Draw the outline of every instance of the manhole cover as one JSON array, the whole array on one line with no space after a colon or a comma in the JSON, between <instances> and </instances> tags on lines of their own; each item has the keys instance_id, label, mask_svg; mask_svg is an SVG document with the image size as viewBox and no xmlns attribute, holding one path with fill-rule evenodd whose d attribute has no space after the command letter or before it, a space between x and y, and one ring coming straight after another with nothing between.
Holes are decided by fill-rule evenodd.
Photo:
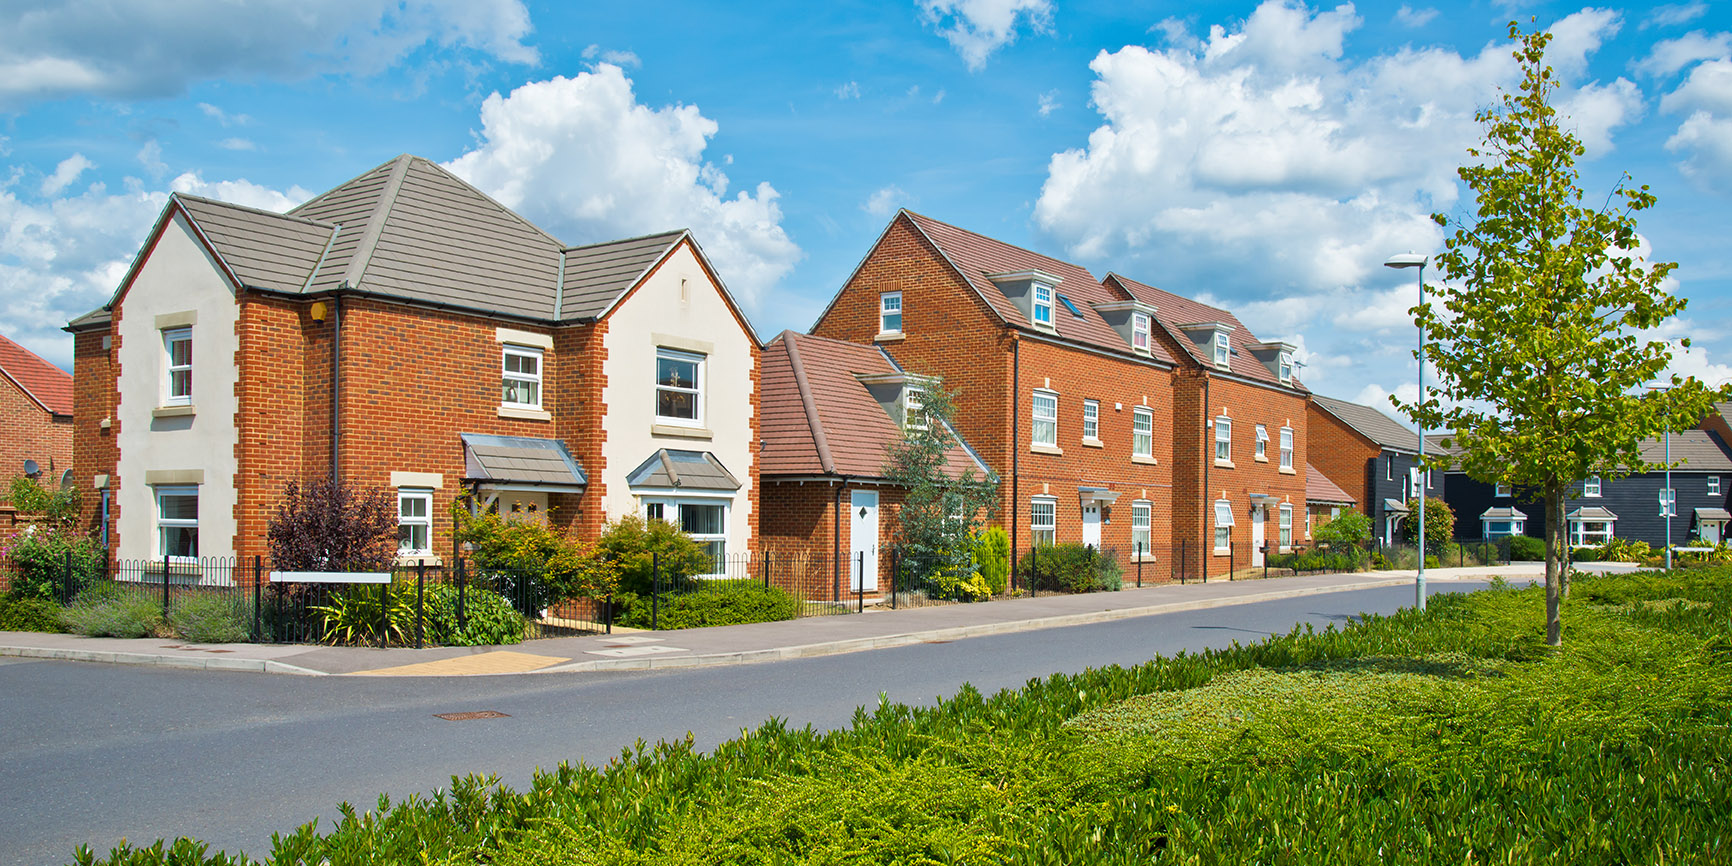
<instances>
[{"instance_id":1,"label":"manhole cover","mask_svg":"<svg viewBox=\"0 0 1732 866\"><path fill-rule=\"evenodd\" d=\"M449 721L464 721L485 719L508 718L509 714L489 710L487 711L480 711L434 714L438 718Z\"/></svg>"}]
</instances>

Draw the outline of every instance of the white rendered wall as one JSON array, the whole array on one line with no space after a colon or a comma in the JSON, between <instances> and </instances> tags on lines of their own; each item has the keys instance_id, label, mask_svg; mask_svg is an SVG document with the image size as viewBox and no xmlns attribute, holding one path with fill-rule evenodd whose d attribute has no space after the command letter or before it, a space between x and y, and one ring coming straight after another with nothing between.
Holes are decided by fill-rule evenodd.
<instances>
[{"instance_id":1,"label":"white rendered wall","mask_svg":"<svg viewBox=\"0 0 1732 866\"><path fill-rule=\"evenodd\" d=\"M118 556L123 559L158 559L154 493L147 481L148 471L203 472L199 486L199 556L232 556L235 532L237 416L236 367L238 305L227 278L193 233L183 215L177 214L151 249L119 306L119 401L116 411L119 491ZM156 317L193 312L192 416L153 417L153 411L164 404L165 350Z\"/></svg>"},{"instance_id":2,"label":"white rendered wall","mask_svg":"<svg viewBox=\"0 0 1732 866\"><path fill-rule=\"evenodd\" d=\"M642 509L627 483L627 475L658 449L712 452L742 484L729 509L727 547L731 556L745 553L755 520L748 497L752 488L752 374L754 339L745 331L689 247L683 245L607 318L605 406L605 509L610 520ZM657 425L655 380L657 343L688 351L691 344L708 344L702 410L704 438L668 435L667 425Z\"/></svg>"}]
</instances>

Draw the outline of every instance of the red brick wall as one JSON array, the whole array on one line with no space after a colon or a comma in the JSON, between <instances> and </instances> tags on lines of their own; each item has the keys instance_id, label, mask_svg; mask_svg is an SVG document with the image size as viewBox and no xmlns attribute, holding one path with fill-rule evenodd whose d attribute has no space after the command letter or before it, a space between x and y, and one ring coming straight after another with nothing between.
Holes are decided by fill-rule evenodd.
<instances>
[{"instance_id":1,"label":"red brick wall","mask_svg":"<svg viewBox=\"0 0 1732 866\"><path fill-rule=\"evenodd\" d=\"M281 503L281 492L290 480L305 483L328 472L328 375L329 325L312 322L308 304L267 296L245 295L237 313L237 412L235 536L232 543L239 562L246 564L256 555L268 557L266 535L269 518ZM320 350L316 381L308 382L309 338L317 336ZM317 443L306 442L311 422L306 413L316 406L318 416Z\"/></svg>"},{"instance_id":2,"label":"red brick wall","mask_svg":"<svg viewBox=\"0 0 1732 866\"><path fill-rule=\"evenodd\" d=\"M762 555L770 556L770 572L776 585L792 589L806 599L827 599L848 594L853 566L847 561L852 546L849 515L841 514L839 547L836 543L836 500L839 485L820 482L790 482L768 479L762 483L764 511L759 512L757 539ZM846 510L853 490L871 490L879 493L879 589L888 589L891 563L889 552L894 544L903 491L896 487L840 485L840 501Z\"/></svg>"},{"instance_id":3,"label":"red brick wall","mask_svg":"<svg viewBox=\"0 0 1732 866\"><path fill-rule=\"evenodd\" d=\"M34 459L41 470L40 482L50 487L56 487L63 471L73 467L73 423L71 418L62 416L58 419L15 385L11 380L0 377L0 478L9 478L22 472L23 460ZM87 478L78 484L87 489L89 482Z\"/></svg>"},{"instance_id":4,"label":"red brick wall","mask_svg":"<svg viewBox=\"0 0 1732 866\"><path fill-rule=\"evenodd\" d=\"M1364 513L1370 513L1372 494L1369 488L1368 466L1382 452L1379 447L1370 443L1332 415L1312 405L1307 406L1307 416L1312 447L1310 457L1312 465L1349 495L1357 500L1357 509Z\"/></svg>"},{"instance_id":5,"label":"red brick wall","mask_svg":"<svg viewBox=\"0 0 1732 866\"><path fill-rule=\"evenodd\" d=\"M117 309L109 329L80 332L74 336L74 408L72 461L79 484L88 488L96 475L108 475L111 489L117 492L120 481L116 474L118 451L115 437L119 432L119 422L114 420L119 398L117 384L120 371L116 353L120 346L120 339L116 333L121 314ZM93 490L83 501L83 524L100 538L101 493ZM119 504L111 504L109 531L113 532L119 516ZM112 335L112 347L104 348L103 341ZM104 419L113 421L107 430L102 425Z\"/></svg>"},{"instance_id":6,"label":"red brick wall","mask_svg":"<svg viewBox=\"0 0 1732 866\"><path fill-rule=\"evenodd\" d=\"M1249 567L1251 560L1251 520L1249 514L1252 494L1271 495L1292 506L1293 544L1303 544L1306 507L1304 469L1308 455L1307 401L1298 394L1210 375L1208 382L1208 421L1223 415L1231 419L1231 469L1215 463L1214 430L1203 430L1203 418L1192 426L1204 433L1200 464L1207 460L1208 483L1192 510L1205 524L1210 576L1226 573L1229 557L1213 555L1213 501L1224 497L1232 503L1236 519L1231 534L1235 546L1233 565L1239 568ZM1292 426L1294 439L1293 473L1280 473L1280 427ZM1279 505L1267 506L1264 538L1271 551L1279 544ZM1267 461L1255 460L1255 427L1263 423L1268 433Z\"/></svg>"},{"instance_id":7,"label":"red brick wall","mask_svg":"<svg viewBox=\"0 0 1732 866\"><path fill-rule=\"evenodd\" d=\"M575 531L586 537L595 537L604 529L607 516L600 504L605 501L606 486L602 476L606 466L603 448L607 438L605 421L606 408L602 398L607 381L605 336L609 324L604 320L588 326L561 328L554 332L554 352L560 361L556 369L551 363L544 375L544 385L549 391L543 406L555 414L554 430L552 435L563 440L583 468L588 480L588 488L584 495L561 497L569 502L566 518ZM494 393L493 404L497 406L498 396ZM586 507L586 503L596 503L596 507Z\"/></svg>"}]
</instances>

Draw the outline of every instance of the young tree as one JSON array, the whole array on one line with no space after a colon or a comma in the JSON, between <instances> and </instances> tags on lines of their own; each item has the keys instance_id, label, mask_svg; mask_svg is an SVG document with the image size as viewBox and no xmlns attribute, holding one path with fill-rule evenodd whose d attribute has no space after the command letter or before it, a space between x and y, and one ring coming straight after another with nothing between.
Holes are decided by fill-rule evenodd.
<instances>
[{"instance_id":1,"label":"young tree","mask_svg":"<svg viewBox=\"0 0 1732 866\"><path fill-rule=\"evenodd\" d=\"M1438 551L1452 539L1455 521L1453 510L1441 499L1429 496L1425 501L1425 520L1426 550L1431 551ZM1402 538L1409 543L1418 543L1418 522L1416 518L1409 518L1401 523ZM1410 513L1417 514L1419 501L1416 497L1406 500Z\"/></svg>"},{"instance_id":2,"label":"young tree","mask_svg":"<svg viewBox=\"0 0 1732 866\"><path fill-rule=\"evenodd\" d=\"M1683 309L1686 302L1661 288L1675 264L1642 259L1635 214L1656 204L1647 186L1633 187L1627 175L1600 208L1584 205L1575 160L1585 152L1579 138L1561 126L1551 103L1557 84L1543 57L1550 33L1525 33L1512 21L1509 31L1523 75L1519 88L1476 116L1485 127L1484 140L1458 174L1477 196L1477 209L1471 221L1433 215L1439 225L1456 228L1437 260L1447 282L1431 287L1435 302L1411 310L1428 337L1425 353L1441 382L1416 402L1393 401L1410 417L1430 429L1453 430L1466 474L1481 481L1531 486L1543 494L1546 538L1547 643L1560 645L1561 552L1565 543L1565 488L1589 474L1623 475L1641 468L1640 441L1697 424L1716 396L1699 382L1672 375L1666 390L1644 389L1663 374L1671 355L1669 345L1640 335Z\"/></svg>"},{"instance_id":3,"label":"young tree","mask_svg":"<svg viewBox=\"0 0 1732 866\"><path fill-rule=\"evenodd\" d=\"M956 477L948 472L946 451L957 444L949 426L954 410L954 398L936 379L927 386L922 396L922 417L903 424L903 438L887 447L886 478L905 489L895 538L905 562L915 576L943 594L953 594L955 587L973 576L973 536L997 513L997 477L979 477L969 468Z\"/></svg>"},{"instance_id":4,"label":"young tree","mask_svg":"<svg viewBox=\"0 0 1732 866\"><path fill-rule=\"evenodd\" d=\"M396 502L382 489L363 490L322 476L304 487L292 480L285 488L285 500L268 523L267 534L273 568L286 571L383 570L396 559L398 528Z\"/></svg>"}]
</instances>

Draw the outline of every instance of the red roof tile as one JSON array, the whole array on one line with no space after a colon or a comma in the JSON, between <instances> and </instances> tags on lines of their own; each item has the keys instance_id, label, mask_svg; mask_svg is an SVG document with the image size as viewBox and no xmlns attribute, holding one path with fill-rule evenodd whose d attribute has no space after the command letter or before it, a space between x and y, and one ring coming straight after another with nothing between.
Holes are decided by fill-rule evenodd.
<instances>
[{"instance_id":1,"label":"red roof tile","mask_svg":"<svg viewBox=\"0 0 1732 866\"><path fill-rule=\"evenodd\" d=\"M1091 305L1129 300L1128 296L1117 293L1094 278L1081 267L999 241L907 211L902 212L949 260L1003 321L1023 327L1034 328L1021 311L986 275L1038 269L1061 279L1054 292L1073 301L1080 316L1075 316L1061 304L1054 306L1054 323L1058 336L1127 355L1133 354L1128 342L1094 310ZM1173 358L1158 344L1152 347L1154 359L1172 364Z\"/></svg>"},{"instance_id":2,"label":"red roof tile","mask_svg":"<svg viewBox=\"0 0 1732 866\"><path fill-rule=\"evenodd\" d=\"M6 337L0 335L0 372L46 410L54 414L71 416L73 410L73 381L71 375Z\"/></svg>"},{"instance_id":3,"label":"red roof tile","mask_svg":"<svg viewBox=\"0 0 1732 866\"><path fill-rule=\"evenodd\" d=\"M901 438L901 428L857 377L901 372L875 347L784 331L764 348L760 398L763 415L759 431L765 446L760 456L760 472L765 475L836 475L882 477L888 446ZM959 474L967 468L984 475L984 469L961 447L952 447L947 455L949 471Z\"/></svg>"},{"instance_id":4,"label":"red roof tile","mask_svg":"<svg viewBox=\"0 0 1732 866\"><path fill-rule=\"evenodd\" d=\"M1262 342L1230 311L1201 303L1110 272L1105 281L1109 289L1115 288L1157 308L1156 318L1177 343L1187 351L1196 364L1214 369L1212 356L1205 354L1204 348L1195 343L1179 326L1199 323L1220 322L1234 327L1229 336L1229 345L1239 351L1229 357L1230 371L1239 376L1283 387L1277 375L1251 353L1251 347ZM1304 391L1295 375L1290 387Z\"/></svg>"},{"instance_id":5,"label":"red roof tile","mask_svg":"<svg viewBox=\"0 0 1732 866\"><path fill-rule=\"evenodd\" d=\"M1306 502L1354 504L1358 501L1307 462L1306 489Z\"/></svg>"}]
</instances>

